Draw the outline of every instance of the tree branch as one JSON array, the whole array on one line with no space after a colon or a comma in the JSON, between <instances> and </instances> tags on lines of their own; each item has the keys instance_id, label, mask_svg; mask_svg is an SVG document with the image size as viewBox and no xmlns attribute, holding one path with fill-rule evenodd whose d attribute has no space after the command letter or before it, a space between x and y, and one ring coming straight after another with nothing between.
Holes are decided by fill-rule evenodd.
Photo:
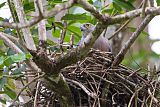
<instances>
[{"instance_id":1,"label":"tree branch","mask_svg":"<svg viewBox=\"0 0 160 107\"><path fill-rule=\"evenodd\" d=\"M22 5L21 0L13 0L14 4L15 4L15 8L18 16L19 21L21 25L26 25L27 20L25 15L24 10ZM31 50L36 50L36 47L32 37L30 31L29 27L21 29L24 36L24 37L26 44L27 48Z\"/></svg>"},{"instance_id":2,"label":"tree branch","mask_svg":"<svg viewBox=\"0 0 160 107\"><path fill-rule=\"evenodd\" d=\"M143 0L142 13L142 17L146 16L145 15L145 11L148 0Z\"/></svg>"},{"instance_id":3,"label":"tree branch","mask_svg":"<svg viewBox=\"0 0 160 107\"><path fill-rule=\"evenodd\" d=\"M66 78L66 80L73 83L78 86L89 96L93 98L97 98L98 95L94 92L91 92L88 90L87 89L84 85L79 82L77 82L77 81Z\"/></svg>"},{"instance_id":4,"label":"tree branch","mask_svg":"<svg viewBox=\"0 0 160 107\"><path fill-rule=\"evenodd\" d=\"M49 89L55 92L57 93L55 94L57 94L61 104L61 107L75 107L74 104L73 97L70 89L68 85L63 76L64 75L58 74L57 76L53 75L48 75L50 76L46 75L45 77L45 81L44 79L45 84L44 85Z\"/></svg>"},{"instance_id":5,"label":"tree branch","mask_svg":"<svg viewBox=\"0 0 160 107\"><path fill-rule=\"evenodd\" d=\"M152 0L149 0L149 3L150 7L154 7L154 2L156 1Z\"/></svg>"},{"instance_id":6,"label":"tree branch","mask_svg":"<svg viewBox=\"0 0 160 107\"><path fill-rule=\"evenodd\" d=\"M99 20L99 21L104 23L104 25L107 24L107 26L110 25L118 23L125 21L129 19L136 18L134 17L140 16L141 13L142 15L142 9L138 9L124 13L124 14L117 15L112 17L106 16L102 14L98 11L90 4L86 1L84 0L77 0L77 3L81 4L82 6L85 10L90 12L93 16ZM145 9L145 15L149 15L152 14L156 15L160 14L160 7L149 7ZM151 0L150 0L150 1L154 2Z\"/></svg>"},{"instance_id":7,"label":"tree branch","mask_svg":"<svg viewBox=\"0 0 160 107\"><path fill-rule=\"evenodd\" d=\"M111 17L106 16L97 11L93 6L86 1L84 0L77 0L76 2L82 5L83 8L88 11L95 17L100 21L102 22L106 22L103 24L105 24L109 25L121 22L129 19L132 18L139 16L141 13L142 15L142 9L138 9L122 14ZM51 10L43 13L43 17L37 16L39 17L34 17L30 20L24 25L23 25L19 23L12 23L4 22L0 21L0 27L17 28L15 29L19 28L18 29L32 26L36 24L40 21L44 19L44 18L48 18L53 16L60 12L61 11L68 8L72 7L75 2L75 0L68 0L70 1L63 3L65 4L59 4L57 5ZM160 7L150 7L145 9L145 14L147 15L151 14L158 15L160 14Z\"/></svg>"},{"instance_id":8,"label":"tree branch","mask_svg":"<svg viewBox=\"0 0 160 107\"><path fill-rule=\"evenodd\" d=\"M59 12L68 8L72 7L75 2L74 1L76 0L69 0L69 1L62 4L59 4L55 5L55 6L52 10L44 12L42 16L38 16L34 17L28 21L26 22L24 23L26 24L16 23L12 23L0 21L0 27L5 27L9 28L18 29L29 27L30 27L36 24L40 21L44 19L46 19L50 17L54 16L59 13Z\"/></svg>"},{"instance_id":9,"label":"tree branch","mask_svg":"<svg viewBox=\"0 0 160 107\"><path fill-rule=\"evenodd\" d=\"M8 38L7 37L11 36L9 35L8 35L2 32L0 32L0 37L11 49L15 50L16 53L23 53L22 50L21 50Z\"/></svg>"},{"instance_id":10,"label":"tree branch","mask_svg":"<svg viewBox=\"0 0 160 107\"><path fill-rule=\"evenodd\" d=\"M106 23L110 25L111 24L113 24L125 21L126 20L137 17L138 16L142 13L142 9L138 9L136 10L135 10L122 14L115 16L112 17L108 23L106 21ZM160 14L160 7L149 7L151 8L146 8L145 13L147 15L156 15Z\"/></svg>"},{"instance_id":11,"label":"tree branch","mask_svg":"<svg viewBox=\"0 0 160 107\"><path fill-rule=\"evenodd\" d=\"M39 79L44 77L45 75L45 73L44 73L39 76L35 78L24 86L19 92L15 99L13 103L17 100L23 91L32 83Z\"/></svg>"},{"instance_id":12,"label":"tree branch","mask_svg":"<svg viewBox=\"0 0 160 107\"><path fill-rule=\"evenodd\" d=\"M62 47L64 41L65 35L66 37L67 27L68 25L66 21L63 22L64 28L61 30L59 42L60 48L62 52L64 51Z\"/></svg>"},{"instance_id":13,"label":"tree branch","mask_svg":"<svg viewBox=\"0 0 160 107\"><path fill-rule=\"evenodd\" d=\"M100 21L103 22L103 21L107 21L108 17L105 17L105 15L100 13L100 12L96 10L96 8L85 0L77 0L77 3L81 5L82 5L83 8L87 11L88 11L95 17Z\"/></svg>"},{"instance_id":14,"label":"tree branch","mask_svg":"<svg viewBox=\"0 0 160 107\"><path fill-rule=\"evenodd\" d=\"M39 43L39 47L44 48L46 48L46 42L47 38L46 33L46 24L44 19L42 20L38 23L38 29ZM43 17L44 10L43 7L42 0L34 0L34 2L36 13L39 13L37 14L41 17Z\"/></svg>"},{"instance_id":15,"label":"tree branch","mask_svg":"<svg viewBox=\"0 0 160 107\"><path fill-rule=\"evenodd\" d=\"M72 7L76 0L67 0L69 1L63 4L59 4L55 5L55 6L52 10L48 11L43 14L45 18L48 18L53 16L57 14L61 11L69 8Z\"/></svg>"},{"instance_id":16,"label":"tree branch","mask_svg":"<svg viewBox=\"0 0 160 107\"><path fill-rule=\"evenodd\" d=\"M119 29L115 31L113 35L108 38L108 40L112 39L112 38L118 34L119 34L119 32L123 30L129 23L131 20L132 19L128 20L123 24L123 25L118 28Z\"/></svg>"},{"instance_id":17,"label":"tree branch","mask_svg":"<svg viewBox=\"0 0 160 107\"><path fill-rule=\"evenodd\" d=\"M119 65L124 58L124 57L128 50L132 45L136 39L137 39L139 35L144 29L152 19L154 16L148 15L144 20L139 26L136 30L132 35L130 38L124 45L116 57L112 64L112 67L117 66Z\"/></svg>"}]
</instances>

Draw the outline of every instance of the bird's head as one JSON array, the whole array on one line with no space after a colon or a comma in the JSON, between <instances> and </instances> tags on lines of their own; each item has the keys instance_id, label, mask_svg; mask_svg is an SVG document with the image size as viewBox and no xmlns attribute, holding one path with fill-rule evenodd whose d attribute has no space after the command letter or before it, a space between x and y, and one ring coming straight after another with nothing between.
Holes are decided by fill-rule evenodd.
<instances>
[{"instance_id":1,"label":"bird's head","mask_svg":"<svg viewBox=\"0 0 160 107\"><path fill-rule=\"evenodd\" d=\"M87 23L86 24L82 24L80 27L81 32L82 30L82 35L85 37L90 33L95 30L93 29L95 28L93 24Z\"/></svg>"}]
</instances>

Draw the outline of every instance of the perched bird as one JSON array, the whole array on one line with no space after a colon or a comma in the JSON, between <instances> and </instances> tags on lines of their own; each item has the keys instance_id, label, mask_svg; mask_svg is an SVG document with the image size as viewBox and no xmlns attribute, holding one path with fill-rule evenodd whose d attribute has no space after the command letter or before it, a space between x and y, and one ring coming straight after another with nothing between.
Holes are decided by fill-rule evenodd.
<instances>
[{"instance_id":1,"label":"perched bird","mask_svg":"<svg viewBox=\"0 0 160 107\"><path fill-rule=\"evenodd\" d=\"M82 36L80 42L78 43L78 47L83 47L84 43L86 39L91 38L88 36L92 36L92 32L93 32L95 27L94 26L93 24L87 23L85 24L84 24L80 26L80 30L82 31ZM95 42L93 46L94 49L97 49L102 51L111 52L111 47L108 40L101 34L97 40Z\"/></svg>"}]
</instances>

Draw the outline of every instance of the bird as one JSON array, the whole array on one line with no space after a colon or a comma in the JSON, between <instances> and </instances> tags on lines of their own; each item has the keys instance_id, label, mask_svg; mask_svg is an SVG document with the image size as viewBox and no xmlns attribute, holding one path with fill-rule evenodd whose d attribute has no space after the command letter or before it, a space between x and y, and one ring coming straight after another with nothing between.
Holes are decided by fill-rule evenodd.
<instances>
[{"instance_id":1,"label":"bird","mask_svg":"<svg viewBox=\"0 0 160 107\"><path fill-rule=\"evenodd\" d=\"M82 36L80 42L76 45L79 47L83 47L85 43L86 39L92 38L89 36L92 36L92 32L94 31L95 27L93 24L89 23L84 23L86 24L82 24L80 27L81 33L82 31ZM95 42L92 48L97 49L101 51L110 52L112 51L111 46L108 40L108 39L105 38L104 35L101 34Z\"/></svg>"}]
</instances>

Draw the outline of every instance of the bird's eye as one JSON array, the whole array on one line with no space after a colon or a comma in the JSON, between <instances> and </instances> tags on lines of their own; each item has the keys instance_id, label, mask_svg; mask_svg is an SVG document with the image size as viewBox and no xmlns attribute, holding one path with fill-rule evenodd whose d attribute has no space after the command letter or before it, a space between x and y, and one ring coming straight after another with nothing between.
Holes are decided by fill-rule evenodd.
<instances>
[{"instance_id":1,"label":"bird's eye","mask_svg":"<svg viewBox=\"0 0 160 107\"><path fill-rule=\"evenodd\" d=\"M90 24L86 24L85 26L86 28L90 28Z\"/></svg>"}]
</instances>

